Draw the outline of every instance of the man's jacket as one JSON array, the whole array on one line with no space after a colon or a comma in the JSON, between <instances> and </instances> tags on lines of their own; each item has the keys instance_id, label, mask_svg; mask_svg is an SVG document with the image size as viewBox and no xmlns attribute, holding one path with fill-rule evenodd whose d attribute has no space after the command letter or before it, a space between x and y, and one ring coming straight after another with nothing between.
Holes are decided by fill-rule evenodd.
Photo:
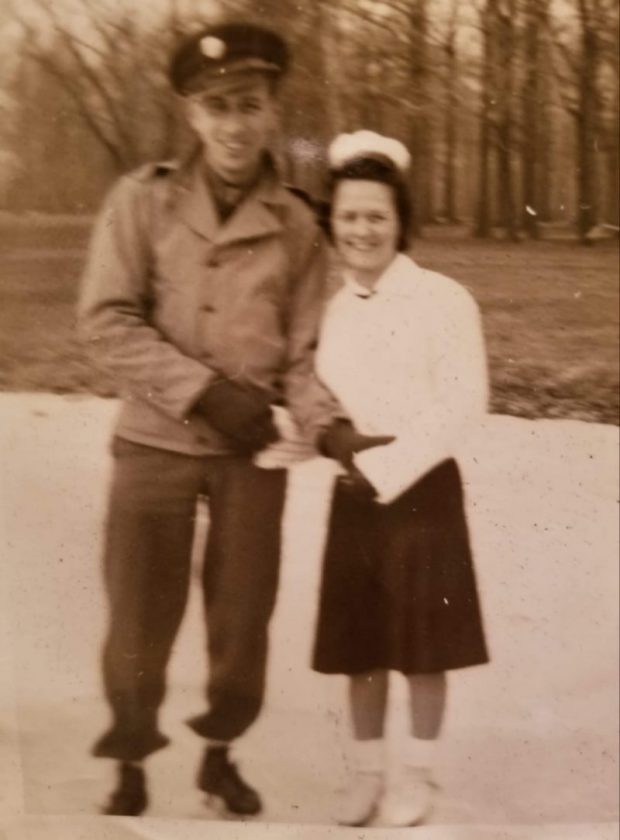
<instances>
[{"instance_id":1,"label":"man's jacket","mask_svg":"<svg viewBox=\"0 0 620 840\"><path fill-rule=\"evenodd\" d=\"M192 409L197 400L216 377L224 376L265 389L272 401L284 403L310 438L330 421L334 406L313 375L313 353L324 294L327 255L324 241L309 207L281 184L270 168L224 224L220 222L199 162L177 169L152 164L122 178L108 197L95 227L84 277L79 309L80 328L96 357L117 377L124 399L116 431L119 436L144 444L195 455L229 452L228 442Z\"/></svg>"}]
</instances>

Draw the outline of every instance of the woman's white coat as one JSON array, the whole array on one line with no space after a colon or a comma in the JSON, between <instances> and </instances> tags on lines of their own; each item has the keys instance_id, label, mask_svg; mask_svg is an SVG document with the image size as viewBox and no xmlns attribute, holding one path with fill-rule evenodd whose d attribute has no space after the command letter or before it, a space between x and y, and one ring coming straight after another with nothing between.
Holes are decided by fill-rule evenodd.
<instances>
[{"instance_id":1,"label":"woman's white coat","mask_svg":"<svg viewBox=\"0 0 620 840\"><path fill-rule=\"evenodd\" d=\"M448 457L456 457L472 427L479 423L486 411L488 396L487 364L481 322L477 305L467 290L449 277L421 268L405 254L397 254L370 293L349 277L327 307L316 358L317 374L339 401L359 431L371 435L396 435L395 442L356 454L355 463L377 489L379 501L389 503L432 468Z\"/></svg>"}]
</instances>

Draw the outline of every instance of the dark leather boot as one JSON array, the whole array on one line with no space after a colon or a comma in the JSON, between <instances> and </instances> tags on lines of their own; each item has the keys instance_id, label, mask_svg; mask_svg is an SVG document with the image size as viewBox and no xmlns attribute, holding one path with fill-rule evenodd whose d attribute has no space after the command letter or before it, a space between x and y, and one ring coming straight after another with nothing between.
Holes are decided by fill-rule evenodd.
<instances>
[{"instance_id":1,"label":"dark leather boot","mask_svg":"<svg viewBox=\"0 0 620 840\"><path fill-rule=\"evenodd\" d=\"M146 777L143 769L140 765L122 762L118 766L118 783L109 800L102 810L104 815L127 816L139 816L146 810L148 803L148 797L146 787Z\"/></svg>"},{"instance_id":2,"label":"dark leather boot","mask_svg":"<svg viewBox=\"0 0 620 840\"><path fill-rule=\"evenodd\" d=\"M258 793L241 778L235 764L230 761L227 747L207 747L198 776L198 787L206 793L222 800L228 811L234 814L250 816L258 814L262 809L262 804Z\"/></svg>"}]
</instances>

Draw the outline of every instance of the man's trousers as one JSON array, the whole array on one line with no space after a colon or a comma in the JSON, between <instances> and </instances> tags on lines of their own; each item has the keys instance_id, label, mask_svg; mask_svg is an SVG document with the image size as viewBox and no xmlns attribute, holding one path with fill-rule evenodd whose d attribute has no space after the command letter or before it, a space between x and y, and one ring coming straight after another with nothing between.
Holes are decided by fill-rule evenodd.
<instances>
[{"instance_id":1,"label":"man's trousers","mask_svg":"<svg viewBox=\"0 0 620 840\"><path fill-rule=\"evenodd\" d=\"M190 726L203 737L227 741L238 737L257 718L264 694L269 622L275 602L279 569L281 521L286 488L286 471L257 469L247 458L223 456L195 457L141 445L117 438L114 442L114 470L106 531L104 569L109 605L109 628L103 654L104 685L113 716L112 726L94 746L94 754L128 761L141 759L169 742L158 730L158 711L164 697L166 665L187 603L197 500L202 495L209 501L209 528L202 575L209 668L207 691L208 711L190 721Z\"/></svg>"}]
</instances>

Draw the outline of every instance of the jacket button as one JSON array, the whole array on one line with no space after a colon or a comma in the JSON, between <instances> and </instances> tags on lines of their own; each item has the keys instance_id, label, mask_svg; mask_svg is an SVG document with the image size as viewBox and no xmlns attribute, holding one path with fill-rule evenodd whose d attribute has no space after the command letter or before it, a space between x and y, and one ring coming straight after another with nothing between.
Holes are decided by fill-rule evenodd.
<instances>
[{"instance_id":1,"label":"jacket button","mask_svg":"<svg viewBox=\"0 0 620 840\"><path fill-rule=\"evenodd\" d=\"M206 312L211 313L215 312L215 308L213 305L209 304L205 304L202 306L202 310Z\"/></svg>"},{"instance_id":2,"label":"jacket button","mask_svg":"<svg viewBox=\"0 0 620 840\"><path fill-rule=\"evenodd\" d=\"M220 261L216 258L212 258L207 261L207 266L211 268L218 268L220 265Z\"/></svg>"}]
</instances>

